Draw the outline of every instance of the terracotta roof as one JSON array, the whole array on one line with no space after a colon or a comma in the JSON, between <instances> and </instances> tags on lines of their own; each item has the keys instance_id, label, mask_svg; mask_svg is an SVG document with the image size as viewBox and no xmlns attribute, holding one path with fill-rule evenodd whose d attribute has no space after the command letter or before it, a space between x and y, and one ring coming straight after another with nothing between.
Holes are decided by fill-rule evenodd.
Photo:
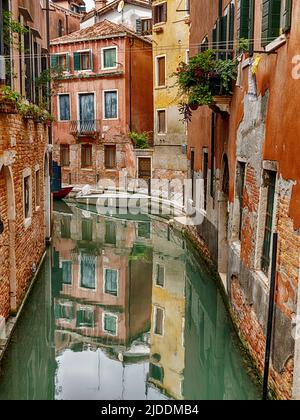
<instances>
[{"instance_id":1,"label":"terracotta roof","mask_svg":"<svg viewBox=\"0 0 300 420\"><path fill-rule=\"evenodd\" d=\"M68 35L51 40L51 45L57 45L62 44L75 43L81 41L90 41L100 39L105 39L106 37L119 36L133 36L151 44L150 40L144 37L138 35L126 27L120 24L116 24L110 21L104 19L104 21L97 23L92 26L80 30L72 33Z\"/></svg>"},{"instance_id":2,"label":"terracotta roof","mask_svg":"<svg viewBox=\"0 0 300 420\"><path fill-rule=\"evenodd\" d=\"M82 20L82 22L83 22L89 19L93 16L95 15L102 16L114 9L116 10L120 2L120 0L114 0L106 6L98 10L94 9L87 13ZM148 9L152 9L152 7L150 3L146 0L125 0L125 4L131 4L137 6L144 7Z\"/></svg>"}]
</instances>

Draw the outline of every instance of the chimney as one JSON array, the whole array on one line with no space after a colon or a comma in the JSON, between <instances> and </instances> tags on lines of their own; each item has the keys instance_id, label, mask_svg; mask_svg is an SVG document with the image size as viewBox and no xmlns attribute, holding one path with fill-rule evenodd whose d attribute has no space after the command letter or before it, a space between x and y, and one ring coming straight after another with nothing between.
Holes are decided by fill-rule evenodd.
<instances>
[{"instance_id":1,"label":"chimney","mask_svg":"<svg viewBox=\"0 0 300 420\"><path fill-rule=\"evenodd\" d=\"M95 0L95 6L96 10L99 10L106 6L107 2L107 0Z\"/></svg>"}]
</instances>

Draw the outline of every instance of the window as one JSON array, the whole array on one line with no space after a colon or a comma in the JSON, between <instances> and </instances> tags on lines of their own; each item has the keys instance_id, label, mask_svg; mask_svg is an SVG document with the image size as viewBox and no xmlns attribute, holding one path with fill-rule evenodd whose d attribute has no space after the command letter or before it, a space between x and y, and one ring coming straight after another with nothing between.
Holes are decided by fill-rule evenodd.
<instances>
[{"instance_id":1,"label":"window","mask_svg":"<svg viewBox=\"0 0 300 420\"><path fill-rule=\"evenodd\" d=\"M244 198L243 200L244 195L245 177L246 168L246 164L243 162L238 162L237 171L237 183L236 187L237 191L237 196L239 207L239 218L238 233L238 237L240 241L241 239L242 227L243 216Z\"/></svg>"},{"instance_id":2,"label":"window","mask_svg":"<svg viewBox=\"0 0 300 420\"><path fill-rule=\"evenodd\" d=\"M165 23L167 20L167 2L154 6L154 24Z\"/></svg>"},{"instance_id":3,"label":"window","mask_svg":"<svg viewBox=\"0 0 300 420\"><path fill-rule=\"evenodd\" d=\"M92 52L93 51L89 50L88 51L78 52L74 53L74 70L77 71L83 71L92 70L93 66Z\"/></svg>"},{"instance_id":4,"label":"window","mask_svg":"<svg viewBox=\"0 0 300 420\"><path fill-rule=\"evenodd\" d=\"M69 54L65 53L63 54L53 54L51 57L51 67L55 69L56 68L61 69L64 71L70 71L70 61Z\"/></svg>"},{"instance_id":5,"label":"window","mask_svg":"<svg viewBox=\"0 0 300 420\"><path fill-rule=\"evenodd\" d=\"M94 255L90 255L86 253L82 253L81 256L81 276L80 287L87 289L94 290L96 289L96 258Z\"/></svg>"},{"instance_id":6,"label":"window","mask_svg":"<svg viewBox=\"0 0 300 420\"><path fill-rule=\"evenodd\" d=\"M166 110L158 110L157 113L157 118L158 124L157 131L158 129L158 134L166 134L167 129L166 124Z\"/></svg>"},{"instance_id":7,"label":"window","mask_svg":"<svg viewBox=\"0 0 300 420\"><path fill-rule=\"evenodd\" d=\"M116 167L116 146L114 145L106 145L104 146L105 156L105 168L108 169L115 169Z\"/></svg>"},{"instance_id":8,"label":"window","mask_svg":"<svg viewBox=\"0 0 300 420\"><path fill-rule=\"evenodd\" d=\"M63 284L70 285L72 284L72 262L70 261L63 261L62 264L62 280Z\"/></svg>"},{"instance_id":9,"label":"window","mask_svg":"<svg viewBox=\"0 0 300 420\"><path fill-rule=\"evenodd\" d=\"M64 30L63 23L61 19L59 19L58 22L58 37L62 37L63 35Z\"/></svg>"},{"instance_id":10,"label":"window","mask_svg":"<svg viewBox=\"0 0 300 420\"><path fill-rule=\"evenodd\" d=\"M89 328L94 328L95 322L94 310L93 310L89 308L83 308L76 312L76 327L79 328L84 328L82 327Z\"/></svg>"},{"instance_id":11,"label":"window","mask_svg":"<svg viewBox=\"0 0 300 420\"><path fill-rule=\"evenodd\" d=\"M71 321L73 318L73 307L72 303L63 303L59 302L57 303L56 303L54 308L55 318L57 320L62 320Z\"/></svg>"},{"instance_id":12,"label":"window","mask_svg":"<svg viewBox=\"0 0 300 420\"><path fill-rule=\"evenodd\" d=\"M156 267L156 285L162 287L164 287L165 283L165 267L159 264L157 264Z\"/></svg>"},{"instance_id":13,"label":"window","mask_svg":"<svg viewBox=\"0 0 300 420\"><path fill-rule=\"evenodd\" d=\"M40 171L38 170L36 170L35 175L35 205L37 209L40 205Z\"/></svg>"},{"instance_id":14,"label":"window","mask_svg":"<svg viewBox=\"0 0 300 420\"><path fill-rule=\"evenodd\" d=\"M117 336L117 332L118 318L117 316L111 314L105 313L103 316L103 330L107 333L114 336Z\"/></svg>"},{"instance_id":15,"label":"window","mask_svg":"<svg viewBox=\"0 0 300 420\"><path fill-rule=\"evenodd\" d=\"M138 225L138 237L140 238L147 239L151 239L151 224L147 222L139 222Z\"/></svg>"},{"instance_id":16,"label":"window","mask_svg":"<svg viewBox=\"0 0 300 420\"><path fill-rule=\"evenodd\" d=\"M93 238L93 220L91 219L83 219L82 222L82 240L85 241L92 242Z\"/></svg>"},{"instance_id":17,"label":"window","mask_svg":"<svg viewBox=\"0 0 300 420\"><path fill-rule=\"evenodd\" d=\"M107 221L106 223L105 221L105 243L111 245L115 246L116 244L116 227L115 223L111 221Z\"/></svg>"},{"instance_id":18,"label":"window","mask_svg":"<svg viewBox=\"0 0 300 420\"><path fill-rule=\"evenodd\" d=\"M61 144L60 147L60 163L61 167L66 167L70 166L70 147L69 145Z\"/></svg>"},{"instance_id":19,"label":"window","mask_svg":"<svg viewBox=\"0 0 300 420\"><path fill-rule=\"evenodd\" d=\"M149 377L152 379L161 383L163 383L164 377L164 372L163 368L157 365L150 363L149 368Z\"/></svg>"},{"instance_id":20,"label":"window","mask_svg":"<svg viewBox=\"0 0 300 420\"><path fill-rule=\"evenodd\" d=\"M23 180L23 184L24 202L24 218L27 219L31 218L32 212L32 196L31 179L31 175L27 176L25 176Z\"/></svg>"},{"instance_id":21,"label":"window","mask_svg":"<svg viewBox=\"0 0 300 420\"><path fill-rule=\"evenodd\" d=\"M204 189L204 209L206 212L207 208L208 188L208 160L209 160L207 151L206 153L205 151L203 154L203 171Z\"/></svg>"},{"instance_id":22,"label":"window","mask_svg":"<svg viewBox=\"0 0 300 420\"><path fill-rule=\"evenodd\" d=\"M166 84L166 57L164 56L160 57L157 57L157 64L156 68L157 76L157 87L164 87Z\"/></svg>"},{"instance_id":23,"label":"window","mask_svg":"<svg viewBox=\"0 0 300 420\"><path fill-rule=\"evenodd\" d=\"M116 91L105 91L104 94L104 119L117 119L118 117L118 92Z\"/></svg>"},{"instance_id":24,"label":"window","mask_svg":"<svg viewBox=\"0 0 300 420\"><path fill-rule=\"evenodd\" d=\"M155 320L154 333L157 335L163 335L164 317L164 311L162 308L156 307L155 306L154 314Z\"/></svg>"},{"instance_id":25,"label":"window","mask_svg":"<svg viewBox=\"0 0 300 420\"><path fill-rule=\"evenodd\" d=\"M58 96L59 106L59 120L62 121L69 121L70 119L70 95L68 94L63 94Z\"/></svg>"},{"instance_id":26,"label":"window","mask_svg":"<svg viewBox=\"0 0 300 420\"><path fill-rule=\"evenodd\" d=\"M117 68L117 60L118 62L117 55L117 48L115 47L111 47L113 48L108 48L102 49L102 69L113 69Z\"/></svg>"},{"instance_id":27,"label":"window","mask_svg":"<svg viewBox=\"0 0 300 420\"><path fill-rule=\"evenodd\" d=\"M116 270L109 269L105 269L104 290L105 293L108 294L115 296L118 296L118 271Z\"/></svg>"},{"instance_id":28,"label":"window","mask_svg":"<svg viewBox=\"0 0 300 420\"><path fill-rule=\"evenodd\" d=\"M262 46L265 46L271 42L279 36L283 32L287 32L291 29L292 9L292 0L263 0L262 33Z\"/></svg>"},{"instance_id":29,"label":"window","mask_svg":"<svg viewBox=\"0 0 300 420\"><path fill-rule=\"evenodd\" d=\"M145 36L146 35L151 35L152 31L152 19L142 19L141 22L141 35Z\"/></svg>"},{"instance_id":30,"label":"window","mask_svg":"<svg viewBox=\"0 0 300 420\"><path fill-rule=\"evenodd\" d=\"M262 253L261 268L264 273L268 276L270 266L271 258L270 253L271 255L271 248L273 229L273 222L275 199L276 173L277 172L271 171L264 171L264 184L267 190L267 203L265 224L264 233L263 249Z\"/></svg>"},{"instance_id":31,"label":"window","mask_svg":"<svg viewBox=\"0 0 300 420\"><path fill-rule=\"evenodd\" d=\"M69 216L63 216L61 220L61 238L63 239L67 239L71 238L71 217Z\"/></svg>"},{"instance_id":32,"label":"window","mask_svg":"<svg viewBox=\"0 0 300 420\"><path fill-rule=\"evenodd\" d=\"M84 168L88 168L92 166L92 145L87 144L83 144L81 148L81 167Z\"/></svg>"}]
</instances>

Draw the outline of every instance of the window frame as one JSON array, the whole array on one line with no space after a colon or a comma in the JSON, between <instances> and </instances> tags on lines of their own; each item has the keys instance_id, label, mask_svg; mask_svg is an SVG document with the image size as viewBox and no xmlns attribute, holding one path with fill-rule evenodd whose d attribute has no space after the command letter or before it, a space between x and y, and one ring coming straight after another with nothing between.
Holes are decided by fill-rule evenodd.
<instances>
[{"instance_id":1,"label":"window frame","mask_svg":"<svg viewBox=\"0 0 300 420\"><path fill-rule=\"evenodd\" d=\"M58 121L64 123L68 123L72 120L71 115L71 94L69 93L59 93L57 96L57 107L58 113L57 111L58 117ZM67 120L65 120L61 119L60 99L60 98L60 97L64 96L68 96L69 98L69 112L70 118Z\"/></svg>"},{"instance_id":2,"label":"window frame","mask_svg":"<svg viewBox=\"0 0 300 420\"><path fill-rule=\"evenodd\" d=\"M116 298L119 297L119 270L114 268L106 267L104 267L103 270L103 293L106 295L112 296ZM112 271L117 273L117 294L115 295L111 293L106 291L106 274L108 271Z\"/></svg>"},{"instance_id":3,"label":"window frame","mask_svg":"<svg viewBox=\"0 0 300 420\"><path fill-rule=\"evenodd\" d=\"M154 328L154 335L158 337L162 337L164 336L165 326L165 309L160 306L156 305L154 305L154 324L153 322ZM156 332L157 328L157 311L160 310L161 310L163 314L162 321L162 334L160 334Z\"/></svg>"},{"instance_id":4,"label":"window frame","mask_svg":"<svg viewBox=\"0 0 300 420\"><path fill-rule=\"evenodd\" d=\"M101 70L105 71L110 70L116 70L118 67L118 47L116 46L107 46L109 47L105 47L101 48ZM116 65L112 67L105 67L104 64L104 59L105 51L110 50L112 50L113 48L116 52Z\"/></svg>"},{"instance_id":5,"label":"window frame","mask_svg":"<svg viewBox=\"0 0 300 420\"><path fill-rule=\"evenodd\" d=\"M168 134L167 114L167 109L158 109L156 110L157 126L157 135L160 136L166 136L164 135ZM159 113L161 112L165 112L165 130L164 132L160 132L159 129L160 122L159 117Z\"/></svg>"},{"instance_id":6,"label":"window frame","mask_svg":"<svg viewBox=\"0 0 300 420\"><path fill-rule=\"evenodd\" d=\"M93 145L89 143L82 143L81 146L81 169L91 169L93 166ZM89 148L91 151L91 164L89 165L83 165L83 161L82 157L83 149L85 148Z\"/></svg>"},{"instance_id":7,"label":"window frame","mask_svg":"<svg viewBox=\"0 0 300 420\"><path fill-rule=\"evenodd\" d=\"M162 264L158 262L156 263L155 278L155 286L160 288L163 289L165 288L166 280L166 269L165 265ZM163 270L163 285L160 285L158 282L158 277L159 279L158 273L159 275L159 269L162 268Z\"/></svg>"},{"instance_id":8,"label":"window frame","mask_svg":"<svg viewBox=\"0 0 300 420\"><path fill-rule=\"evenodd\" d=\"M105 144L104 147L104 166L105 170L114 171L118 170L117 169L117 148L116 144ZM110 167L106 165L106 151L107 149L111 149L111 151L114 147L115 153L115 158L114 156L115 163L114 161L115 165L111 167Z\"/></svg>"},{"instance_id":9,"label":"window frame","mask_svg":"<svg viewBox=\"0 0 300 420\"><path fill-rule=\"evenodd\" d=\"M60 146L60 166L63 168L69 168L70 166L70 145L65 143L61 143ZM63 153L62 154L63 150L67 150L68 152L68 164L64 164L62 157Z\"/></svg>"},{"instance_id":10,"label":"window frame","mask_svg":"<svg viewBox=\"0 0 300 420\"><path fill-rule=\"evenodd\" d=\"M114 121L119 120L119 89L107 89L103 90L103 110L102 108L103 114L103 120L106 121ZM105 104L106 104L105 100L106 96L107 93L111 93L114 92L116 93L117 101L117 116L112 118L107 118L106 115Z\"/></svg>"},{"instance_id":11,"label":"window frame","mask_svg":"<svg viewBox=\"0 0 300 420\"><path fill-rule=\"evenodd\" d=\"M162 25L167 23L168 19L168 5L167 1L163 1L153 6L153 22L155 26L158 25ZM162 8L163 10L162 15L165 14L164 18L166 19L164 20L158 20L158 9L159 9ZM163 19L163 17L160 18Z\"/></svg>"},{"instance_id":12,"label":"window frame","mask_svg":"<svg viewBox=\"0 0 300 420\"><path fill-rule=\"evenodd\" d=\"M79 50L73 52L73 62L74 72L77 73L91 73L93 70L93 52L92 48L87 49ZM89 53L90 64L90 68L88 69L82 69L82 68L78 70L75 69L75 54L83 54L85 53ZM81 65L81 58L80 60L80 67Z\"/></svg>"},{"instance_id":13,"label":"window frame","mask_svg":"<svg viewBox=\"0 0 300 420\"><path fill-rule=\"evenodd\" d=\"M163 55L156 56L155 59L155 79L156 89L163 89L167 87L167 55L165 54L161 54ZM165 62L165 83L162 85L159 84L159 60L161 59L164 58Z\"/></svg>"}]
</instances>

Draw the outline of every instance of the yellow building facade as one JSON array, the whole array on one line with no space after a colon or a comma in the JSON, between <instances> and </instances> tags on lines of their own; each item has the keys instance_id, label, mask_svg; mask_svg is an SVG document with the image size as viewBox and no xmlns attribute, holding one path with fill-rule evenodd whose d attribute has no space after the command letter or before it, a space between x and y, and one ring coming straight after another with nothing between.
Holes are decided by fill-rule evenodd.
<instances>
[{"instance_id":1,"label":"yellow building facade","mask_svg":"<svg viewBox=\"0 0 300 420\"><path fill-rule=\"evenodd\" d=\"M154 81L154 122L155 120L154 136L153 176L157 179L185 179L187 176L187 159L186 154L187 132L186 124L182 122L182 118L178 109L178 104L180 100L178 89L174 75L180 62L184 62L188 61L189 53L189 0L155 0L153 3L153 17L154 21L153 32L153 51Z\"/></svg>"}]
</instances>

